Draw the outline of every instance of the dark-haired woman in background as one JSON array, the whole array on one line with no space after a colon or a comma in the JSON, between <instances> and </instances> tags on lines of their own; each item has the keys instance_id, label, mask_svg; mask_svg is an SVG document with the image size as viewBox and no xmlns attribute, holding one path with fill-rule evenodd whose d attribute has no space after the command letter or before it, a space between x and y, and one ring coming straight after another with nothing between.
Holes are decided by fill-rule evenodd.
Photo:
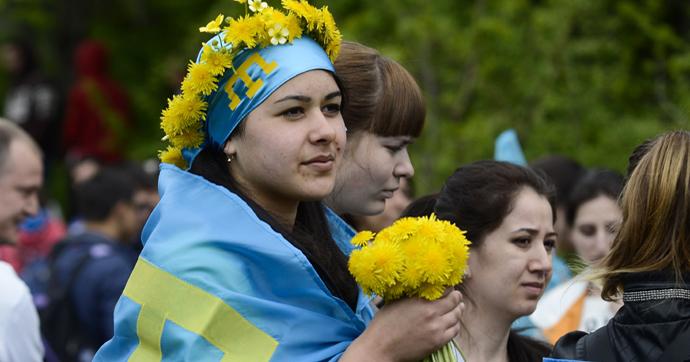
<instances>
[{"instance_id":1,"label":"dark-haired woman in background","mask_svg":"<svg viewBox=\"0 0 690 362\"><path fill-rule=\"evenodd\" d=\"M602 297L610 301L623 299L624 304L608 324L590 334L578 331L563 336L556 344L553 355L560 358L605 361L686 361L690 359L690 242L690 131L677 131L664 134L637 147L630 158L628 180L622 193L621 202L623 220L610 252L601 262L601 270L593 276L603 282Z\"/></svg>"},{"instance_id":2,"label":"dark-haired woman in background","mask_svg":"<svg viewBox=\"0 0 690 362\"><path fill-rule=\"evenodd\" d=\"M574 186L566 208L566 221L570 230L570 238L577 255L585 266L593 265L607 254L616 235L622 219L622 213L617 201L623 186L623 177L615 171L599 169L587 172ZM600 289L585 279L577 278L562 283L547 292L540 301L535 312L530 317L531 322L538 327L547 341L553 343L565 333L574 330L582 330L590 332L606 324L621 305L604 301L600 296Z\"/></svg>"},{"instance_id":3,"label":"dark-haired woman in background","mask_svg":"<svg viewBox=\"0 0 690 362\"><path fill-rule=\"evenodd\" d=\"M459 168L446 182L436 202L435 211L439 218L453 222L460 228L467 231L466 237L472 242L465 280L458 288L463 294L466 305L461 321L461 330L456 340L465 361L539 361L551 351L547 345L511 331L511 324L518 318L532 313L550 278L556 235L554 231L554 188L541 176L531 169L503 162L491 161L480 161Z\"/></svg>"}]
</instances>

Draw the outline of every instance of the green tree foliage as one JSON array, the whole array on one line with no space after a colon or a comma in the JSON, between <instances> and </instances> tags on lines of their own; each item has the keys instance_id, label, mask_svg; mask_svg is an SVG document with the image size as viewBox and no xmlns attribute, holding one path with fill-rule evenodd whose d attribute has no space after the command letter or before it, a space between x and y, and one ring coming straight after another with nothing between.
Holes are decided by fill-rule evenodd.
<instances>
[{"instance_id":1,"label":"green tree foliage","mask_svg":"<svg viewBox=\"0 0 690 362\"><path fill-rule=\"evenodd\" d=\"M690 46L690 2L680 0L598 1L576 0L486 0L465 1L447 0L423 1L419 0L341 0L327 2L347 39L362 42L399 61L416 77L428 100L428 125L412 151L420 193L434 191L459 164L492 157L494 139L503 129L516 128L528 160L553 152L568 155L588 166L606 166L623 171L629 153L637 143L667 129L690 128ZM27 24L39 33L44 55L61 54L53 64L54 74L61 75L70 62L62 49L69 49L80 35L101 38L113 49L113 71L126 85L135 103L140 127L137 155L150 154L159 146L158 115L184 71L185 62L194 56L204 36L195 30L223 10L242 11L241 6L229 0L166 1L160 0L32 1L0 0L0 27L17 29Z\"/></svg>"}]
</instances>

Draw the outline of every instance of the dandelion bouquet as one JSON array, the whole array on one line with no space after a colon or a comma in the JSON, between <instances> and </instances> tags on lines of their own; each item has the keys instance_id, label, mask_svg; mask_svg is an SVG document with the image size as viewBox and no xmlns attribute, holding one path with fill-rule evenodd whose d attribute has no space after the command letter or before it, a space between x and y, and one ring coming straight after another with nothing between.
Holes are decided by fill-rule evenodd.
<instances>
[{"instance_id":1,"label":"dandelion bouquet","mask_svg":"<svg viewBox=\"0 0 690 362\"><path fill-rule=\"evenodd\" d=\"M433 214L427 217L409 218L399 219L392 225L375 234L369 231L363 231L354 236L351 243L360 248L352 251L349 262L349 270L365 293L381 296L386 302L405 297L420 297L431 301L440 298L446 289L461 283L469 254L469 243L464 232L448 221L439 220ZM450 344L426 359L436 361L453 361Z\"/></svg>"}]
</instances>

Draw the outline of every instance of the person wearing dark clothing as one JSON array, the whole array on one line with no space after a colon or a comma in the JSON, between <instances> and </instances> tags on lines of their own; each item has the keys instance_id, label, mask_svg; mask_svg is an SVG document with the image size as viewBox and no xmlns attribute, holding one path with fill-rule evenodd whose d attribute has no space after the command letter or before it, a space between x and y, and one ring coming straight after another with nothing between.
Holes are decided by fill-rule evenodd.
<instances>
[{"instance_id":1,"label":"person wearing dark clothing","mask_svg":"<svg viewBox=\"0 0 690 362\"><path fill-rule=\"evenodd\" d=\"M108 56L105 46L95 41L85 41L77 49L75 53L75 63L77 75L76 83L69 92L63 134L63 142L67 152L68 160L80 160L84 158L92 158L106 164L121 161L123 157L123 145L126 140L127 131L131 126L131 117L129 101L124 90L108 73Z\"/></svg>"},{"instance_id":2,"label":"person wearing dark clothing","mask_svg":"<svg viewBox=\"0 0 690 362\"><path fill-rule=\"evenodd\" d=\"M58 273L60 282L67 283L79 261L86 258L87 260L72 282L74 287L69 293L79 319L86 333L93 338L96 348L109 339L113 334L113 312L116 303L136 262L137 255L133 248L127 245L123 245L119 242L102 233L87 230L80 234L63 241L65 244L56 261L56 269Z\"/></svg>"},{"instance_id":3,"label":"person wearing dark clothing","mask_svg":"<svg viewBox=\"0 0 690 362\"><path fill-rule=\"evenodd\" d=\"M41 72L32 45L26 41L17 40L4 44L0 49L1 62L9 73L9 85L3 106L3 116L7 119L21 127L38 143L47 159L44 161L49 162L55 153L57 145L54 135L59 129L60 97L54 86Z\"/></svg>"},{"instance_id":4,"label":"person wearing dark clothing","mask_svg":"<svg viewBox=\"0 0 690 362\"><path fill-rule=\"evenodd\" d=\"M134 235L138 233L140 227L133 202L135 188L133 180L120 171L106 167L102 169L90 179L77 185L76 190L79 213L83 219L84 229L81 233L69 237L57 245L52 254L53 261L52 272L57 283L67 289L65 294L69 299L79 323L78 333L85 337L79 348L79 360L90 360L97 349L113 335L113 314L115 306L124 288L138 256L131 244Z\"/></svg>"},{"instance_id":5,"label":"person wearing dark clothing","mask_svg":"<svg viewBox=\"0 0 690 362\"><path fill-rule=\"evenodd\" d=\"M690 131L677 131L664 134L639 146L630 157L629 178L624 188L620 202L623 210L623 222L610 252L603 260L601 270L594 273L593 278L603 281L602 297L607 300L623 299L624 305L607 325L589 334L579 331L569 333L559 339L552 353L552 357L599 361L690 361L690 181Z\"/></svg>"}]
</instances>

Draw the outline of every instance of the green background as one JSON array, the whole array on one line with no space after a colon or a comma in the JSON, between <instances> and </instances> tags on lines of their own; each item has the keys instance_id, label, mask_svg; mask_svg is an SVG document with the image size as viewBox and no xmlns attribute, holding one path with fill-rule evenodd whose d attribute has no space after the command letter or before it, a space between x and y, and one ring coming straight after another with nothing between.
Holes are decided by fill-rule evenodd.
<instances>
[{"instance_id":1,"label":"green background","mask_svg":"<svg viewBox=\"0 0 690 362\"><path fill-rule=\"evenodd\" d=\"M690 1L536 0L421 1L399 0L337 0L328 3L345 37L374 47L403 64L417 79L428 101L427 125L422 136L411 148L418 194L434 191L454 169L463 163L493 157L494 138L506 128L516 128L528 161L552 152L570 156L588 166L602 166L624 171L628 155L636 144L665 130L690 128ZM139 159L155 155L162 133L158 128L160 111L178 86L188 60L195 56L205 36L196 30L221 12L230 15L244 11L244 7L232 1L195 0L191 1L150 0L90 1L0 0L0 41L19 35L31 37L39 52L41 64L49 76L65 91L73 80L71 53L80 39L90 37L102 40L111 50L111 71L127 90L135 110L137 130L128 144L130 156ZM7 75L0 71L0 97L7 85Z\"/></svg>"}]
</instances>

